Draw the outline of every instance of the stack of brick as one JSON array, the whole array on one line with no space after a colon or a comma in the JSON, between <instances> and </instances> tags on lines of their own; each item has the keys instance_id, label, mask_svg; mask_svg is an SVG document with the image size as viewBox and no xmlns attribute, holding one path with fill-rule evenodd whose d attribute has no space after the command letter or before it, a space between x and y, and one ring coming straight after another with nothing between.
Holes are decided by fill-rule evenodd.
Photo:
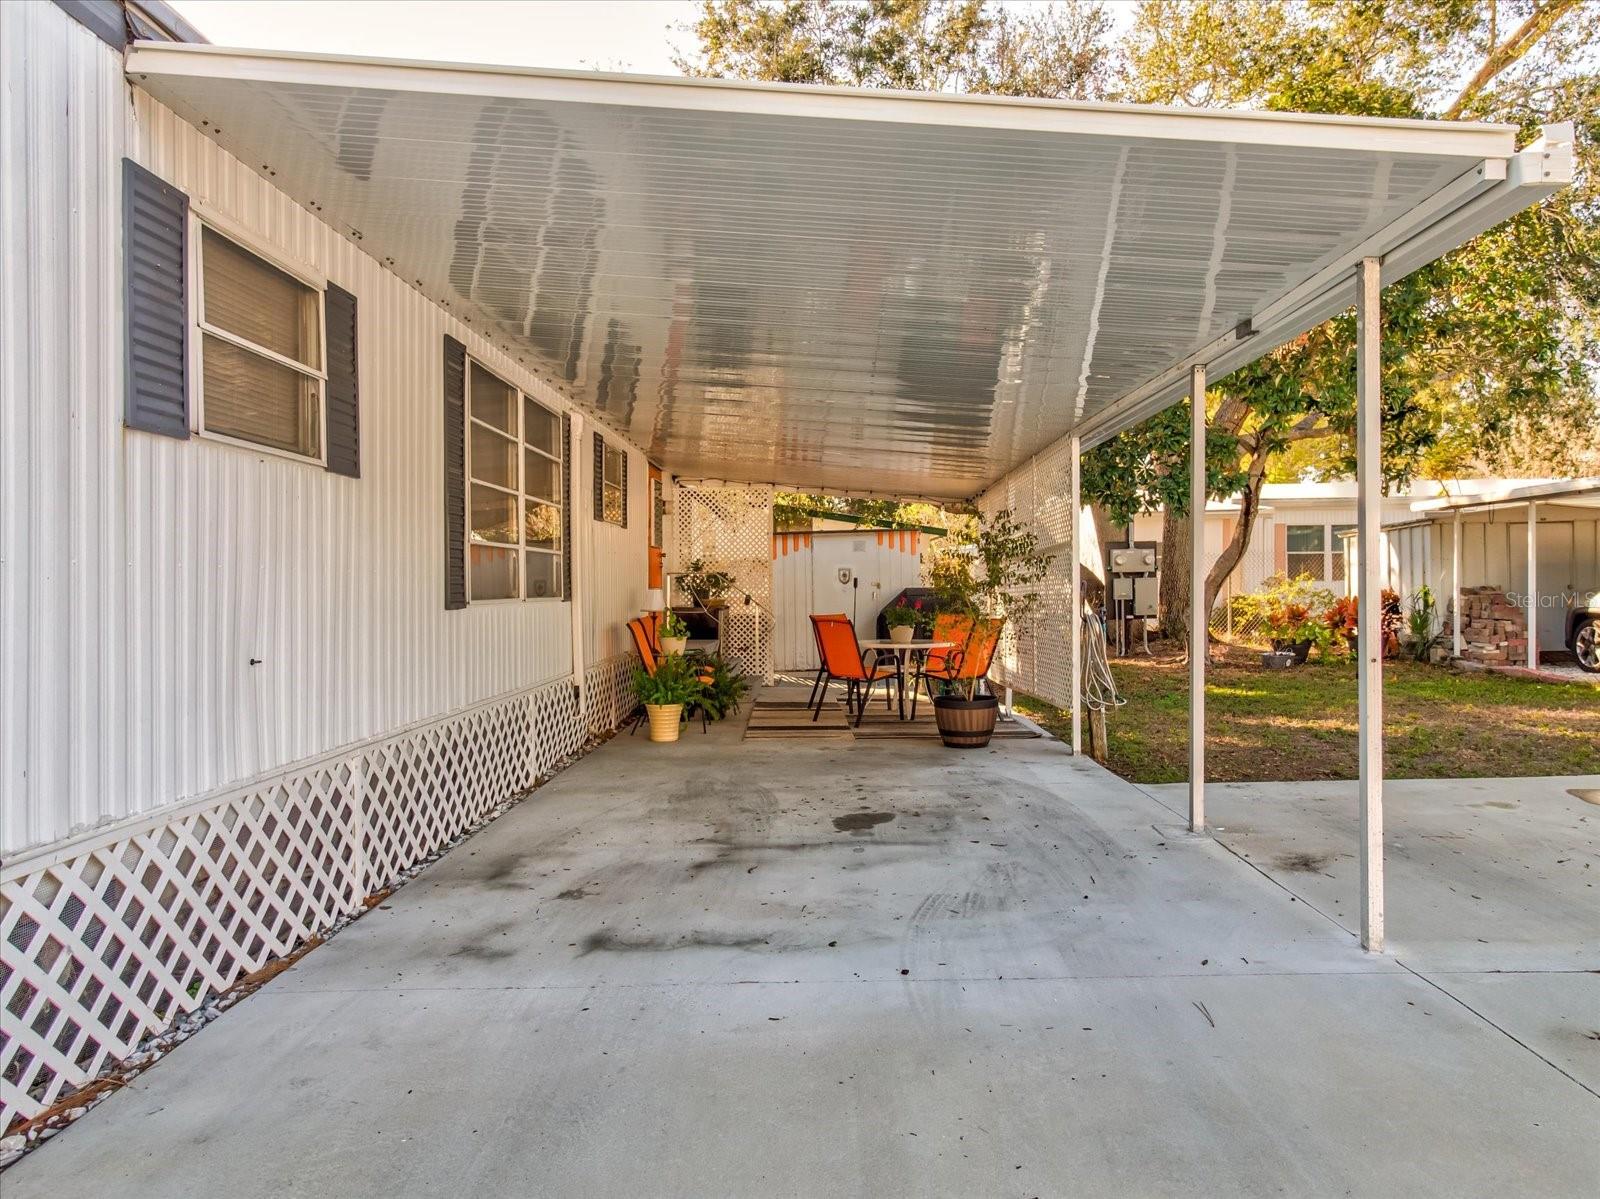
<instances>
[{"instance_id":1,"label":"stack of brick","mask_svg":"<svg viewBox=\"0 0 1600 1199\"><path fill-rule=\"evenodd\" d=\"M1527 627L1525 613L1508 599L1503 589L1489 586L1462 590L1462 659L1489 664L1512 664L1524 661L1527 655ZM1447 620L1445 631L1453 636L1453 625Z\"/></svg>"}]
</instances>

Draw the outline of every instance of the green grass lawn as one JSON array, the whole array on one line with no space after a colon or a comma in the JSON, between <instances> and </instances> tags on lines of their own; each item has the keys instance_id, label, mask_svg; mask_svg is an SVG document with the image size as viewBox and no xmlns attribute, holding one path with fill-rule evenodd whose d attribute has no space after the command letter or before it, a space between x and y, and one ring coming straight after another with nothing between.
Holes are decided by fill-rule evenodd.
<instances>
[{"instance_id":1,"label":"green grass lawn","mask_svg":"<svg viewBox=\"0 0 1600 1199\"><path fill-rule=\"evenodd\" d=\"M1600 773L1600 686L1549 683L1393 660L1385 664L1385 776L1392 778L1524 776ZM1356 778L1357 767L1356 667L1350 662L1313 663L1285 671L1262 670L1254 653L1231 650L1207 672L1207 778L1218 781L1282 781ZM1182 782L1187 776L1188 668L1177 651L1158 649L1156 657L1119 658L1111 665L1117 686L1128 702L1108 715L1111 769L1134 782ZM1018 695L1016 708L1059 735L1069 735L1068 714L1035 698Z\"/></svg>"}]
</instances>

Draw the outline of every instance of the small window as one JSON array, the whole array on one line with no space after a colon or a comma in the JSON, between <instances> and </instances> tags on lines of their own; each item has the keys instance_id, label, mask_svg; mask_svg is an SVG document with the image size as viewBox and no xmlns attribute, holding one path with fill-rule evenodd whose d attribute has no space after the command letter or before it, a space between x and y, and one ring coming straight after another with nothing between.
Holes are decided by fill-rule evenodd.
<instances>
[{"instance_id":1,"label":"small window","mask_svg":"<svg viewBox=\"0 0 1600 1199\"><path fill-rule=\"evenodd\" d=\"M560 418L469 359L467 436L469 598L474 601L562 597L564 581L561 507L563 500Z\"/></svg>"},{"instance_id":2,"label":"small window","mask_svg":"<svg viewBox=\"0 0 1600 1199\"><path fill-rule=\"evenodd\" d=\"M200 422L204 432L320 461L324 458L324 337L322 292L253 253L208 226L202 225L198 319L201 361Z\"/></svg>"},{"instance_id":3,"label":"small window","mask_svg":"<svg viewBox=\"0 0 1600 1199\"><path fill-rule=\"evenodd\" d=\"M625 452L605 443L603 455L603 520L608 523L625 525Z\"/></svg>"},{"instance_id":4,"label":"small window","mask_svg":"<svg viewBox=\"0 0 1600 1199\"><path fill-rule=\"evenodd\" d=\"M1303 574L1320 581L1326 579L1326 525L1292 525L1287 527L1287 552L1286 571L1289 577L1293 578Z\"/></svg>"}]
</instances>

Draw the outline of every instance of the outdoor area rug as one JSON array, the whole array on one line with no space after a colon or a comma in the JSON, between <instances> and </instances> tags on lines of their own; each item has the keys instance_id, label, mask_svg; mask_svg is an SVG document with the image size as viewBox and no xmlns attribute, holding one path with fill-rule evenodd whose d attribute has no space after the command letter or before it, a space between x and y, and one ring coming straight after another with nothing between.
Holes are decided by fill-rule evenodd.
<instances>
[{"instance_id":1,"label":"outdoor area rug","mask_svg":"<svg viewBox=\"0 0 1600 1199\"><path fill-rule=\"evenodd\" d=\"M939 737L931 706L925 701L919 702L916 719L901 721L897 705L892 709L885 707L880 695L874 699L858 728L847 713L842 698L831 693L816 721L807 705L808 689L774 687L761 690L754 701L744 736L746 740L763 739L836 739L851 737L862 740L908 739L937 741ZM1039 736L1037 729L1001 714L994 738L1033 738Z\"/></svg>"}]
</instances>

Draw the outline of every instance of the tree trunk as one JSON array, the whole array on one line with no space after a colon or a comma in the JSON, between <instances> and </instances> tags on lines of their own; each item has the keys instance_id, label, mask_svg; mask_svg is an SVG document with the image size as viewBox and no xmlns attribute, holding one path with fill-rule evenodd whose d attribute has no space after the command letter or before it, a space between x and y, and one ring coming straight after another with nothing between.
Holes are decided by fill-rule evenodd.
<instances>
[{"instance_id":1,"label":"tree trunk","mask_svg":"<svg viewBox=\"0 0 1600 1199\"><path fill-rule=\"evenodd\" d=\"M1191 563L1190 547L1191 523L1187 516L1175 515L1169 506L1163 513L1161 540L1162 552L1158 600L1159 625L1163 637L1174 640L1187 640L1191 589L1190 581Z\"/></svg>"},{"instance_id":2,"label":"tree trunk","mask_svg":"<svg viewBox=\"0 0 1600 1199\"><path fill-rule=\"evenodd\" d=\"M1231 538L1206 577L1206 611L1213 611L1222 586L1244 557L1249 547L1258 515L1267 462L1266 455L1262 454L1251 459L1248 469L1248 484L1240 494L1241 511Z\"/></svg>"}]
</instances>

